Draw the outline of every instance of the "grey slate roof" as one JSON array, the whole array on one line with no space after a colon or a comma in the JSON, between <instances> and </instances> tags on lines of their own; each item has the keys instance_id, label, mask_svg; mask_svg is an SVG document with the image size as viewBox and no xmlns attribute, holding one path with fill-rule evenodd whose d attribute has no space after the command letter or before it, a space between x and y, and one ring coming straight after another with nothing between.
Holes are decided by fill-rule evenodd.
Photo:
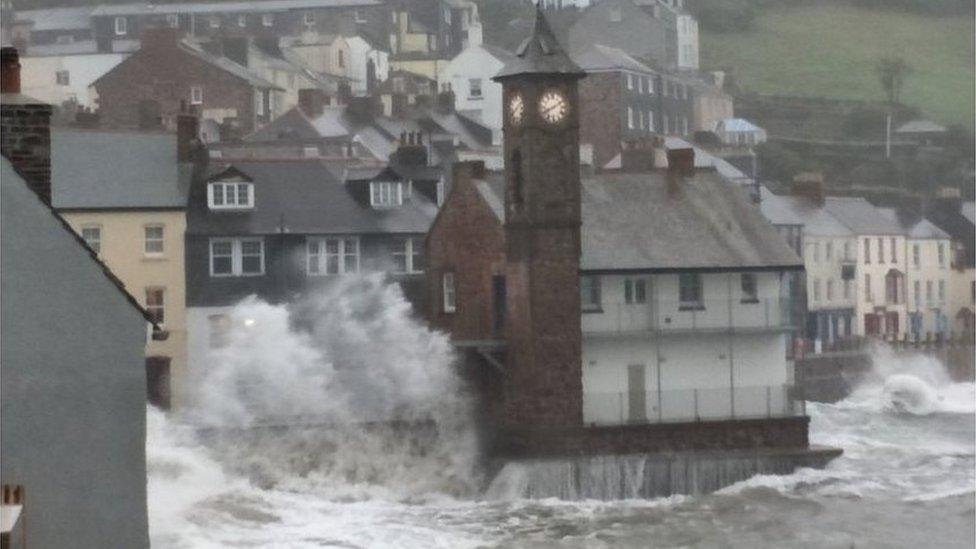
<instances>
[{"instance_id":1,"label":"grey slate roof","mask_svg":"<svg viewBox=\"0 0 976 549\"><path fill-rule=\"evenodd\" d=\"M911 212L901 211L894 208L878 208L879 213L899 224L903 228L904 232L909 238L918 239L949 239L949 234L939 228L929 221L917 214Z\"/></svg>"},{"instance_id":2,"label":"grey slate roof","mask_svg":"<svg viewBox=\"0 0 976 549\"><path fill-rule=\"evenodd\" d=\"M650 67L639 61L620 49L600 44L592 44L588 48L572 55L572 59L583 70L588 72L593 71L622 70L649 73L654 72Z\"/></svg>"},{"instance_id":3,"label":"grey slate roof","mask_svg":"<svg viewBox=\"0 0 976 549\"><path fill-rule=\"evenodd\" d=\"M427 232L436 214L437 206L416 192L402 207L389 209L374 209L354 197L347 186L319 160L302 160L298 161L269 161L235 162L229 168L239 172L254 184L254 209L243 211L209 212L204 194L196 192L188 214L188 234L218 235L277 234L283 230L292 234L421 234Z\"/></svg>"},{"instance_id":4,"label":"grey slate roof","mask_svg":"<svg viewBox=\"0 0 976 549\"><path fill-rule=\"evenodd\" d=\"M760 207L763 214L771 223L778 225L803 225L805 234L824 237L848 237L854 234L849 228L834 217L824 208L816 205L804 197L776 195L762 186Z\"/></svg>"},{"instance_id":5,"label":"grey slate roof","mask_svg":"<svg viewBox=\"0 0 976 549\"><path fill-rule=\"evenodd\" d=\"M560 75L572 76L579 78L586 74L569 57L559 43L546 19L540 2L537 6L535 24L532 33L520 46L515 53L516 57L508 62L493 79L502 79L518 75L537 74Z\"/></svg>"},{"instance_id":6,"label":"grey slate roof","mask_svg":"<svg viewBox=\"0 0 976 549\"><path fill-rule=\"evenodd\" d=\"M896 221L884 215L873 205L862 197L826 197L824 206L830 214L857 234L862 235L900 235L905 234L904 228Z\"/></svg>"},{"instance_id":7,"label":"grey slate roof","mask_svg":"<svg viewBox=\"0 0 976 549\"><path fill-rule=\"evenodd\" d=\"M150 134L131 132L90 131L54 129L51 136L52 188L52 204L57 209L172 208L186 207L189 182L188 167L181 168L177 161L175 136L167 134Z\"/></svg>"},{"instance_id":8,"label":"grey slate roof","mask_svg":"<svg viewBox=\"0 0 976 549\"><path fill-rule=\"evenodd\" d=\"M666 173L604 173L584 178L582 185L582 246L581 271L644 271L802 269L803 263L774 228L751 203L746 190L724 182L714 171L701 170L692 178L680 181L672 188ZM476 182L476 187L501 222L504 217L503 180L493 175L486 180Z\"/></svg>"},{"instance_id":9,"label":"grey slate roof","mask_svg":"<svg viewBox=\"0 0 976 549\"><path fill-rule=\"evenodd\" d=\"M260 88L266 88L284 91L283 89L270 82L243 66L225 57L213 55L202 50L195 45L185 41L179 41L179 47L185 52L195 57L248 82L253 86Z\"/></svg>"},{"instance_id":10,"label":"grey slate roof","mask_svg":"<svg viewBox=\"0 0 976 549\"><path fill-rule=\"evenodd\" d=\"M207 13L242 12L251 13L283 11L297 9L328 8L371 6L381 5L380 0L271 0L263 1L253 0L251 1L194 3L138 3L107 5L100 6L91 13L95 16L114 15L133 15L183 13Z\"/></svg>"},{"instance_id":11,"label":"grey slate roof","mask_svg":"<svg viewBox=\"0 0 976 549\"><path fill-rule=\"evenodd\" d=\"M94 8L90 6L84 7L67 7L31 10L21 10L15 12L15 19L19 21L24 20L33 22L32 31L72 30L91 29L90 16Z\"/></svg>"}]
</instances>

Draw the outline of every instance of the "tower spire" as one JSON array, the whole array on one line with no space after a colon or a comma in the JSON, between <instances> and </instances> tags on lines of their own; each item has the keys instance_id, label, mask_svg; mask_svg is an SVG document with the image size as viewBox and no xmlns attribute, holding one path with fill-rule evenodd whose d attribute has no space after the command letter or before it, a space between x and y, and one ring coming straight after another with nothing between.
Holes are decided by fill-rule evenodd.
<instances>
[{"instance_id":1,"label":"tower spire","mask_svg":"<svg viewBox=\"0 0 976 549\"><path fill-rule=\"evenodd\" d=\"M532 74L564 75L578 78L582 78L585 74L569 57L559 43L546 18L543 8L543 0L538 0L536 4L536 10L533 30L530 36L524 40L515 53L515 58L508 62L493 79L500 80L513 76Z\"/></svg>"}]
</instances>

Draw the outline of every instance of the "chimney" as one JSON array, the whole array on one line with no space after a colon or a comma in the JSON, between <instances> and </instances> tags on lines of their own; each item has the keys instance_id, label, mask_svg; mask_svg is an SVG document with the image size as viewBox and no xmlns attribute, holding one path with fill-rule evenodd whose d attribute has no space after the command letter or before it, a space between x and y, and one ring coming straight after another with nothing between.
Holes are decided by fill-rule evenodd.
<instances>
[{"instance_id":1,"label":"chimney","mask_svg":"<svg viewBox=\"0 0 976 549\"><path fill-rule=\"evenodd\" d=\"M452 113L455 109L455 94L450 89L439 93L437 97L437 107L440 112L447 113Z\"/></svg>"},{"instance_id":2,"label":"chimney","mask_svg":"<svg viewBox=\"0 0 976 549\"><path fill-rule=\"evenodd\" d=\"M621 151L621 170L627 172L651 172L656 166L656 156L655 154L657 142L655 138L630 141L623 143L623 147Z\"/></svg>"},{"instance_id":3,"label":"chimney","mask_svg":"<svg viewBox=\"0 0 976 549\"><path fill-rule=\"evenodd\" d=\"M177 117L176 123L177 127L177 161L180 163L189 163L195 161L195 154L200 147L199 130L199 119L195 113L184 109Z\"/></svg>"},{"instance_id":4,"label":"chimney","mask_svg":"<svg viewBox=\"0 0 976 549\"><path fill-rule=\"evenodd\" d=\"M3 70L0 70L0 91L5 94L10 93L15 93L19 94L21 91L21 84L19 56L17 49L9 46L0 49L0 66Z\"/></svg>"},{"instance_id":5,"label":"chimney","mask_svg":"<svg viewBox=\"0 0 976 549\"><path fill-rule=\"evenodd\" d=\"M353 119L361 121L365 120L369 120L382 115L383 105L379 99L371 96L363 97L351 97L348 103L347 112Z\"/></svg>"},{"instance_id":6,"label":"chimney","mask_svg":"<svg viewBox=\"0 0 976 549\"><path fill-rule=\"evenodd\" d=\"M694 162L695 157L693 148L684 148L680 149L667 149L668 174L684 177L689 177L693 176L695 171Z\"/></svg>"},{"instance_id":7,"label":"chimney","mask_svg":"<svg viewBox=\"0 0 976 549\"><path fill-rule=\"evenodd\" d=\"M309 118L316 118L322 115L327 99L324 91L313 88L305 88L298 91L298 105L302 112Z\"/></svg>"},{"instance_id":8,"label":"chimney","mask_svg":"<svg viewBox=\"0 0 976 549\"><path fill-rule=\"evenodd\" d=\"M818 206L822 206L825 202L825 194L823 176L821 173L809 172L804 172L794 176L793 182L791 188L791 194L795 196L800 196L805 198Z\"/></svg>"},{"instance_id":9,"label":"chimney","mask_svg":"<svg viewBox=\"0 0 976 549\"><path fill-rule=\"evenodd\" d=\"M20 71L19 56L16 48L5 47L0 50L1 67L0 76L2 96L8 96L0 100L0 153L10 161L13 167L46 204L51 205L50 130L52 107L37 100L22 97L14 102L10 100L8 94L20 94Z\"/></svg>"},{"instance_id":10,"label":"chimney","mask_svg":"<svg viewBox=\"0 0 976 549\"><path fill-rule=\"evenodd\" d=\"M423 143L422 132L409 132L401 136L400 144L396 151L391 156L391 163L398 164L404 166L426 166L428 161L427 147Z\"/></svg>"}]
</instances>

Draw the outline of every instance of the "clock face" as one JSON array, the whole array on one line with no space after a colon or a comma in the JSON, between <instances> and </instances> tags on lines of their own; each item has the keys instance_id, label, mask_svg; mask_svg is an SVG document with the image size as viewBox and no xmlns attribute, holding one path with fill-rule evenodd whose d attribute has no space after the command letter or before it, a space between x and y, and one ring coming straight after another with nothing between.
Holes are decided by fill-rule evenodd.
<instances>
[{"instance_id":1,"label":"clock face","mask_svg":"<svg viewBox=\"0 0 976 549\"><path fill-rule=\"evenodd\" d=\"M564 119L568 111L568 103L565 97L560 93L556 91L547 91L541 98L539 102L539 111L544 120L550 123L557 123Z\"/></svg>"},{"instance_id":2,"label":"clock face","mask_svg":"<svg viewBox=\"0 0 976 549\"><path fill-rule=\"evenodd\" d=\"M524 110L524 104L521 95L515 95L510 99L509 106L509 112L512 123L517 125L521 122Z\"/></svg>"}]
</instances>

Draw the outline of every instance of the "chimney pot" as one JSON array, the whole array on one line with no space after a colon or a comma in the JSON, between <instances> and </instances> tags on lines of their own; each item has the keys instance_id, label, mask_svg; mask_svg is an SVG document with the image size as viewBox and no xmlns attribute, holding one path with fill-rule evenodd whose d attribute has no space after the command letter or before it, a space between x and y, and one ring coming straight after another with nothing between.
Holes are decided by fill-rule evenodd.
<instances>
[{"instance_id":1,"label":"chimney pot","mask_svg":"<svg viewBox=\"0 0 976 549\"><path fill-rule=\"evenodd\" d=\"M19 62L19 54L17 48L7 46L0 49L0 92L5 93L21 93L21 78L20 74L21 66Z\"/></svg>"},{"instance_id":2,"label":"chimney pot","mask_svg":"<svg viewBox=\"0 0 976 549\"><path fill-rule=\"evenodd\" d=\"M324 91L314 88L299 89L299 107L304 114L310 118L316 118L322 115L326 101L326 97Z\"/></svg>"},{"instance_id":3,"label":"chimney pot","mask_svg":"<svg viewBox=\"0 0 976 549\"><path fill-rule=\"evenodd\" d=\"M683 148L681 149L669 149L667 152L668 168L668 172L675 175L690 177L694 175L694 159L695 157L693 148Z\"/></svg>"}]
</instances>

